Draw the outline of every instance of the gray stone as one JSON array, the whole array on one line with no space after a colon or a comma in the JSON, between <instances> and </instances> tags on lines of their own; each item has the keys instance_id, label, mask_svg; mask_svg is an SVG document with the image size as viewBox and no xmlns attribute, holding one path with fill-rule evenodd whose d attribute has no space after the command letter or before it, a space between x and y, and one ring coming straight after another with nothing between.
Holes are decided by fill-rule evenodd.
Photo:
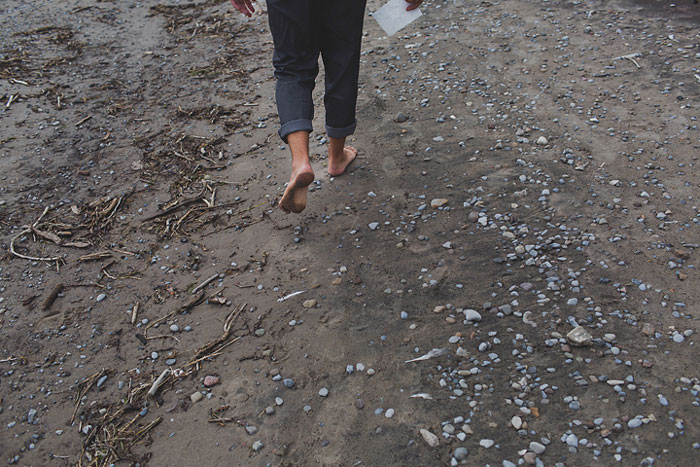
<instances>
[{"instance_id":1,"label":"gray stone","mask_svg":"<svg viewBox=\"0 0 700 467\"><path fill-rule=\"evenodd\" d=\"M439 444L439 439L436 435L429 431L425 429L421 429L420 432L421 435L427 444L431 447L437 447Z\"/></svg>"},{"instance_id":2,"label":"gray stone","mask_svg":"<svg viewBox=\"0 0 700 467\"><path fill-rule=\"evenodd\" d=\"M103 375L97 382L97 387L100 388L104 385L108 378L108 375Z\"/></svg>"},{"instance_id":3,"label":"gray stone","mask_svg":"<svg viewBox=\"0 0 700 467\"><path fill-rule=\"evenodd\" d=\"M587 346L591 345L593 337L584 327L578 326L568 333L566 337L568 341L571 345L578 346Z\"/></svg>"},{"instance_id":4,"label":"gray stone","mask_svg":"<svg viewBox=\"0 0 700 467\"><path fill-rule=\"evenodd\" d=\"M455 449L453 453L453 457L459 461L465 460L467 457L469 453L468 449L465 447L460 447Z\"/></svg>"},{"instance_id":5,"label":"gray stone","mask_svg":"<svg viewBox=\"0 0 700 467\"><path fill-rule=\"evenodd\" d=\"M476 310L470 309L468 309L464 311L464 312L466 320L474 322L475 321L480 321L482 318L480 312L479 314Z\"/></svg>"},{"instance_id":6,"label":"gray stone","mask_svg":"<svg viewBox=\"0 0 700 467\"><path fill-rule=\"evenodd\" d=\"M531 451L538 455L544 453L545 449L546 449L545 446L538 442L532 442L530 443L529 448Z\"/></svg>"},{"instance_id":7,"label":"gray stone","mask_svg":"<svg viewBox=\"0 0 700 467\"><path fill-rule=\"evenodd\" d=\"M264 447L264 443L260 440L258 440L253 443L252 448L253 451L257 452L263 449Z\"/></svg>"},{"instance_id":8,"label":"gray stone","mask_svg":"<svg viewBox=\"0 0 700 467\"><path fill-rule=\"evenodd\" d=\"M285 378L283 381L283 384L286 388L291 389L295 387L295 383L293 379L289 378Z\"/></svg>"},{"instance_id":9,"label":"gray stone","mask_svg":"<svg viewBox=\"0 0 700 467\"><path fill-rule=\"evenodd\" d=\"M396 116L394 120L395 122L399 123L403 123L409 120L409 116L401 112L399 112Z\"/></svg>"},{"instance_id":10,"label":"gray stone","mask_svg":"<svg viewBox=\"0 0 700 467\"><path fill-rule=\"evenodd\" d=\"M487 449L488 449L494 445L494 441L490 439L482 439L479 444L483 447Z\"/></svg>"},{"instance_id":11,"label":"gray stone","mask_svg":"<svg viewBox=\"0 0 700 467\"><path fill-rule=\"evenodd\" d=\"M497 309L505 315L511 315L512 313L512 309L511 305L507 304L506 304L499 306Z\"/></svg>"}]
</instances>

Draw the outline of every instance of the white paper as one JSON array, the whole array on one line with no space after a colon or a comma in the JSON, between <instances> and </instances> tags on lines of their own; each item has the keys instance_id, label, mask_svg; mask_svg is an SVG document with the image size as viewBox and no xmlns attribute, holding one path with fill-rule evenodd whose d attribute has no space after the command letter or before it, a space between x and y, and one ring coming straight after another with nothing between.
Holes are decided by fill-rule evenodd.
<instances>
[{"instance_id":1,"label":"white paper","mask_svg":"<svg viewBox=\"0 0 700 467\"><path fill-rule=\"evenodd\" d=\"M373 17L387 34L391 36L421 16L422 14L419 8L407 12L406 9L410 4L403 0L388 0L390 1L380 8L372 14Z\"/></svg>"}]
</instances>

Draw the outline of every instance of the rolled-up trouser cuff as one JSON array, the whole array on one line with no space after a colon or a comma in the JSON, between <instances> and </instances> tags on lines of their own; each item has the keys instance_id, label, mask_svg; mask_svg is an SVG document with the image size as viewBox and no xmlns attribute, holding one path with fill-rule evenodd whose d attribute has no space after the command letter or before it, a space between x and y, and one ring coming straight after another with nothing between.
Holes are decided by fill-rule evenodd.
<instances>
[{"instance_id":1,"label":"rolled-up trouser cuff","mask_svg":"<svg viewBox=\"0 0 700 467\"><path fill-rule=\"evenodd\" d=\"M326 131L329 137L336 138L344 138L354 133L357 125L356 120L352 125L342 128L337 128L326 125Z\"/></svg>"},{"instance_id":2,"label":"rolled-up trouser cuff","mask_svg":"<svg viewBox=\"0 0 700 467\"><path fill-rule=\"evenodd\" d=\"M279 135L285 143L288 143L287 138L289 134L299 131L306 131L310 133L313 129L312 121L307 119L300 119L289 122L282 125L279 131Z\"/></svg>"}]
</instances>

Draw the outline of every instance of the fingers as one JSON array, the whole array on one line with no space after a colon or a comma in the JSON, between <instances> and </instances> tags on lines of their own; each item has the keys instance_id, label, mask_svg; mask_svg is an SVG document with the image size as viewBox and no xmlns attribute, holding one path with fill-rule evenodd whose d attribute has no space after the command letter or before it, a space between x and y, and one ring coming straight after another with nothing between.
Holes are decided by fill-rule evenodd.
<instances>
[{"instance_id":1,"label":"fingers","mask_svg":"<svg viewBox=\"0 0 700 467\"><path fill-rule=\"evenodd\" d=\"M406 0L406 2L410 4L406 9L408 11L414 10L415 9L419 7L423 2L423 0Z\"/></svg>"}]
</instances>

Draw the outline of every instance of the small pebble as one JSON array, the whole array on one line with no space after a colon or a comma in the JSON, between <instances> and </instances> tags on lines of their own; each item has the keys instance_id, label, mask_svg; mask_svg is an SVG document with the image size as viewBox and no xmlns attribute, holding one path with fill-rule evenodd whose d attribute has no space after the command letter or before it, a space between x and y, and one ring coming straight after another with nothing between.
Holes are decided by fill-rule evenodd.
<instances>
[{"instance_id":1,"label":"small pebble","mask_svg":"<svg viewBox=\"0 0 700 467\"><path fill-rule=\"evenodd\" d=\"M481 439L479 445L487 449L491 448L494 444L494 441L490 439Z\"/></svg>"},{"instance_id":2,"label":"small pebble","mask_svg":"<svg viewBox=\"0 0 700 467\"><path fill-rule=\"evenodd\" d=\"M97 385L97 387L100 388L104 385L108 378L108 375L104 375L98 380Z\"/></svg>"},{"instance_id":3,"label":"small pebble","mask_svg":"<svg viewBox=\"0 0 700 467\"><path fill-rule=\"evenodd\" d=\"M459 447L454 450L453 455L453 456L456 460L461 461L466 459L469 453L467 448L465 447Z\"/></svg>"},{"instance_id":4,"label":"small pebble","mask_svg":"<svg viewBox=\"0 0 700 467\"><path fill-rule=\"evenodd\" d=\"M253 443L252 448L253 451L258 452L264 448L264 443L260 440L258 440Z\"/></svg>"},{"instance_id":5,"label":"small pebble","mask_svg":"<svg viewBox=\"0 0 700 467\"><path fill-rule=\"evenodd\" d=\"M480 313L479 314L476 310L470 309L468 309L464 311L465 317L467 321L473 321L471 322L481 321L482 317Z\"/></svg>"},{"instance_id":6,"label":"small pebble","mask_svg":"<svg viewBox=\"0 0 700 467\"><path fill-rule=\"evenodd\" d=\"M203 383L205 387L211 387L216 385L220 382L220 378L218 376L212 375L207 375L204 379Z\"/></svg>"},{"instance_id":7,"label":"small pebble","mask_svg":"<svg viewBox=\"0 0 700 467\"><path fill-rule=\"evenodd\" d=\"M532 441L529 445L529 449L536 454L540 454L544 453L545 449L545 446L538 442L537 442Z\"/></svg>"},{"instance_id":8,"label":"small pebble","mask_svg":"<svg viewBox=\"0 0 700 467\"><path fill-rule=\"evenodd\" d=\"M439 439L436 435L429 431L425 429L421 429L420 432L421 435L427 444L431 447L437 447L439 444Z\"/></svg>"},{"instance_id":9,"label":"small pebble","mask_svg":"<svg viewBox=\"0 0 700 467\"><path fill-rule=\"evenodd\" d=\"M286 388L291 389L295 387L295 383L293 379L289 378L284 378L283 380L283 384Z\"/></svg>"}]
</instances>

